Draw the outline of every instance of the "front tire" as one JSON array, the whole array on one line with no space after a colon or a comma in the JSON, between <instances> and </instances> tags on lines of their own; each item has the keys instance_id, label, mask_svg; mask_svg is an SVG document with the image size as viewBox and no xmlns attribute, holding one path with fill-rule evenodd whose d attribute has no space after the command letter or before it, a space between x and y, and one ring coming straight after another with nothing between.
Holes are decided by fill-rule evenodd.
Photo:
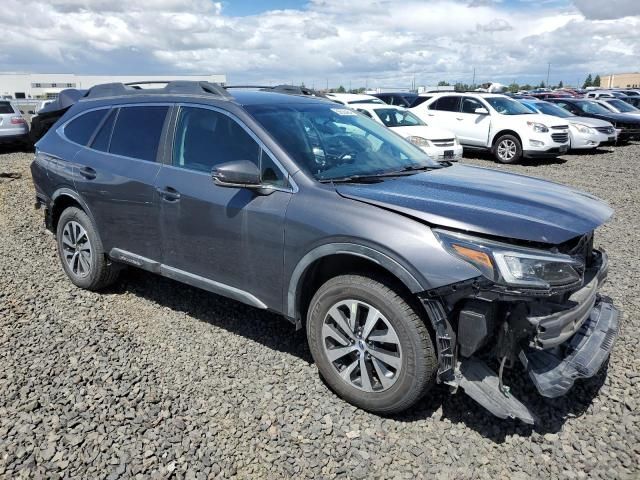
<instances>
[{"instance_id":1,"label":"front tire","mask_svg":"<svg viewBox=\"0 0 640 480\"><path fill-rule=\"evenodd\" d=\"M311 301L307 321L307 332L310 349L320 373L330 387L340 396L353 405L375 413L390 414L405 410L417 402L434 383L437 366L435 350L428 330L422 318L406 299L387 282L358 275L345 275L333 278L320 287Z\"/></svg>"},{"instance_id":2,"label":"front tire","mask_svg":"<svg viewBox=\"0 0 640 480\"><path fill-rule=\"evenodd\" d=\"M100 290L112 284L117 280L119 269L106 258L100 238L91 220L85 212L75 207L70 207L63 211L58 221L56 233L59 257L66 274L76 286L90 290Z\"/></svg>"},{"instance_id":3,"label":"front tire","mask_svg":"<svg viewBox=\"0 0 640 480\"><path fill-rule=\"evenodd\" d=\"M512 135L507 134L501 136L496 140L494 148L494 156L500 163L507 164L511 164L519 162L523 155L521 142L518 138Z\"/></svg>"}]
</instances>

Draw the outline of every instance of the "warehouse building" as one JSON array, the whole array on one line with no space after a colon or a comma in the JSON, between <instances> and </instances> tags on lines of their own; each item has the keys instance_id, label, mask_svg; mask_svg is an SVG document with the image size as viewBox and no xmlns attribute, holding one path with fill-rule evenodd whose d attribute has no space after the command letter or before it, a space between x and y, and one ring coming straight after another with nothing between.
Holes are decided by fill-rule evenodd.
<instances>
[{"instance_id":1,"label":"warehouse building","mask_svg":"<svg viewBox=\"0 0 640 480\"><path fill-rule=\"evenodd\" d=\"M621 73L619 74L615 74L605 75L601 77L601 81L600 86L604 88L640 88L640 73Z\"/></svg>"},{"instance_id":2,"label":"warehouse building","mask_svg":"<svg viewBox=\"0 0 640 480\"><path fill-rule=\"evenodd\" d=\"M87 89L98 84L116 82L128 83L133 82L173 80L187 80L206 81L220 83L226 83L226 76L222 74L204 75L163 75L159 76L139 75L129 75L125 76L107 75L46 74L0 73L0 98L19 99L39 99L56 98L59 92L68 88Z\"/></svg>"}]
</instances>

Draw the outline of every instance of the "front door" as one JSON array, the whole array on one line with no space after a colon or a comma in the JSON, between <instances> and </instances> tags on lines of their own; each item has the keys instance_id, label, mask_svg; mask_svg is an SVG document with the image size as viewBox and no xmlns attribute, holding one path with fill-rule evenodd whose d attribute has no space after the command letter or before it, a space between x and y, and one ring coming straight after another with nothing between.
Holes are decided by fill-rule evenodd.
<instances>
[{"instance_id":1,"label":"front door","mask_svg":"<svg viewBox=\"0 0 640 480\"><path fill-rule=\"evenodd\" d=\"M455 116L458 124L456 132L461 143L472 146L486 146L489 135L491 120L490 114L482 114L476 113L476 109L482 108L488 111L490 110L478 100L471 97L463 97L459 114Z\"/></svg>"},{"instance_id":2,"label":"front door","mask_svg":"<svg viewBox=\"0 0 640 480\"><path fill-rule=\"evenodd\" d=\"M282 305L283 238L286 209L292 194L286 173L260 145L246 127L221 110L191 106L182 106L178 113L173 149L172 164L163 166L156 181L160 207L161 233L163 240L163 263L176 278L188 281L193 278L198 286L203 280L216 287L210 289L246 301L241 296L247 293L259 301L247 301L280 310ZM261 167L263 184L274 187L270 195L262 195L250 189L224 187L214 184L211 174L214 165L235 160L251 160Z\"/></svg>"}]
</instances>

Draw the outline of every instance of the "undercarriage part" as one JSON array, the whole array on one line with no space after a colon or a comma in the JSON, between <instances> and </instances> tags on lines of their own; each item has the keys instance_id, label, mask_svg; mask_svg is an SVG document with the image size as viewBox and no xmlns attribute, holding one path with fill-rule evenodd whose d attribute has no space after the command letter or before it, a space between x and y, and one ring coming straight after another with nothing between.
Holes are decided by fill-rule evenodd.
<instances>
[{"instance_id":1,"label":"undercarriage part","mask_svg":"<svg viewBox=\"0 0 640 480\"><path fill-rule=\"evenodd\" d=\"M441 381L446 382L454 379L454 357L455 335L449 325L447 319L446 314L442 305L439 301L424 298L420 298L428 315L436 336L439 369L438 370L438 377Z\"/></svg>"},{"instance_id":2,"label":"undercarriage part","mask_svg":"<svg viewBox=\"0 0 640 480\"><path fill-rule=\"evenodd\" d=\"M501 391L499 379L495 372L482 361L475 358L462 360L459 366L459 371L456 376L457 384L464 389L466 394L497 417L504 419L508 418L517 419L531 425L535 423L534 416L530 410L505 389Z\"/></svg>"},{"instance_id":3,"label":"undercarriage part","mask_svg":"<svg viewBox=\"0 0 640 480\"><path fill-rule=\"evenodd\" d=\"M468 300L464 305L460 312L458 320L458 330L457 334L461 357L469 357L475 353L480 347L484 345L489 335L493 330L494 326L495 308L495 303L476 300Z\"/></svg>"},{"instance_id":4,"label":"undercarriage part","mask_svg":"<svg viewBox=\"0 0 640 480\"><path fill-rule=\"evenodd\" d=\"M521 351L518 356L539 392L543 396L553 398L563 395L572 387L575 380L581 378L589 378L595 375L611 353L619 329L619 313L609 299L599 298L589 316L580 329L566 344L551 350L535 350ZM562 356L558 351L565 351L566 356Z\"/></svg>"}]
</instances>

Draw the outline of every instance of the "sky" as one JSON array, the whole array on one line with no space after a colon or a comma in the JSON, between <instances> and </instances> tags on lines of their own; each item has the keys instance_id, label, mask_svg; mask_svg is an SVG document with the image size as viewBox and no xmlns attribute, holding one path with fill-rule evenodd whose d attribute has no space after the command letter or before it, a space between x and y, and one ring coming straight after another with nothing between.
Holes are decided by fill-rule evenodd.
<instances>
[{"instance_id":1,"label":"sky","mask_svg":"<svg viewBox=\"0 0 640 480\"><path fill-rule=\"evenodd\" d=\"M316 87L407 87L411 85L433 85L440 81L472 83L474 72L476 83L487 81L530 83L546 82L548 70L550 83L581 84L588 73L601 74L640 71L640 0L248 0L1 0L0 72L160 75L183 74L226 74L228 83L293 83Z\"/></svg>"}]
</instances>

